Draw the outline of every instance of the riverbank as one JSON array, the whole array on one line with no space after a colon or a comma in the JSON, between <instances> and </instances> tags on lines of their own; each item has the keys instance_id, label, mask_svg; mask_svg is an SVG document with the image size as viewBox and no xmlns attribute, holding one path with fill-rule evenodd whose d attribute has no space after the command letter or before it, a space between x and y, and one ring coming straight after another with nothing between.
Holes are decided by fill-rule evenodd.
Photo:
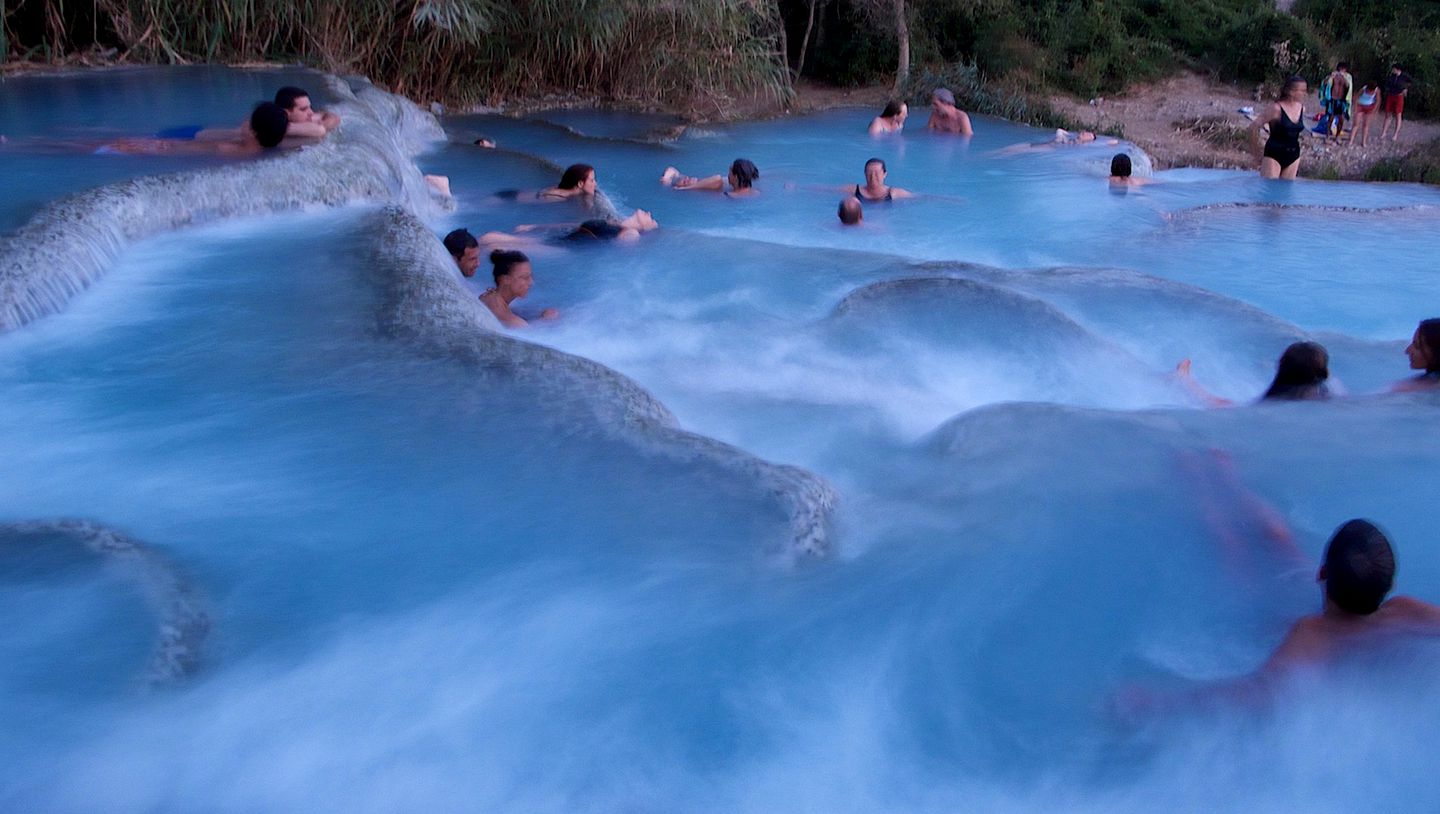
<instances>
[{"instance_id":1,"label":"riverbank","mask_svg":"<svg viewBox=\"0 0 1440 814\"><path fill-rule=\"evenodd\" d=\"M1216 83L1194 74L1183 74L1160 82L1139 86L1119 95L1097 100L1082 100L1056 95L1049 100L1055 109L1097 131L1117 132L1149 153L1156 168L1191 167L1254 169L1255 161L1248 149L1249 120L1239 110L1244 107L1261 108L1266 100L1257 100L1255 89ZM1381 122L1377 113L1364 148L1358 142L1328 143L1318 137L1307 137L1300 173L1308 177L1361 180L1378 164L1397 161L1423 150L1440 136L1440 123L1406 118L1398 142L1379 138ZM1315 99L1306 104L1307 118L1320 108Z\"/></svg>"}]
</instances>

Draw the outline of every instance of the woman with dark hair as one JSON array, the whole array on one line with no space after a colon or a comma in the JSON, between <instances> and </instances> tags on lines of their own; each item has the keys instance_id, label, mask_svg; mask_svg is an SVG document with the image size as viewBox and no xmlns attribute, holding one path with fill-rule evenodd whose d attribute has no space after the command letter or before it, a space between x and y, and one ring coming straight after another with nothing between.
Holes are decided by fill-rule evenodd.
<instances>
[{"instance_id":1,"label":"woman with dark hair","mask_svg":"<svg viewBox=\"0 0 1440 814\"><path fill-rule=\"evenodd\" d=\"M683 176L675 167L668 167L662 175L661 183L677 190L689 190L722 191L729 197L748 196L756 193L752 183L760 177L760 172L754 163L744 158L736 158L730 167L727 176L715 175L703 178ZM724 192L728 181L730 191Z\"/></svg>"},{"instance_id":2,"label":"woman with dark hair","mask_svg":"<svg viewBox=\"0 0 1440 814\"><path fill-rule=\"evenodd\" d=\"M1398 383L1393 389L1400 392L1431 389L1440 384L1440 318L1432 318L1420 321L1409 345L1405 350L1408 357L1411 369L1422 371L1419 375Z\"/></svg>"},{"instance_id":3,"label":"woman with dark hair","mask_svg":"<svg viewBox=\"0 0 1440 814\"><path fill-rule=\"evenodd\" d=\"M529 258L521 251L496 249L488 255L493 266L492 272L495 286L482 293L479 298L505 327L512 328L526 327L529 323L511 310L511 303L526 296L533 283L533 273ZM540 320L558 319L559 312L552 307L541 311Z\"/></svg>"},{"instance_id":4,"label":"woman with dark hair","mask_svg":"<svg viewBox=\"0 0 1440 814\"><path fill-rule=\"evenodd\" d=\"M637 209L632 215L619 221L603 220L598 219L585 221L564 237L565 240L587 242L591 240L632 242L638 240L641 234L658 228L658 224L648 211Z\"/></svg>"},{"instance_id":5,"label":"woman with dark hair","mask_svg":"<svg viewBox=\"0 0 1440 814\"><path fill-rule=\"evenodd\" d=\"M1323 346L1313 342L1297 342L1288 346L1280 358L1275 375L1267 391L1261 396L1260 401L1275 400L1324 400L1330 397L1327 381L1329 377L1328 364L1328 353ZM1191 373L1191 359L1184 359L1176 368L1175 376L1192 394L1209 406L1216 407L1233 406L1233 401L1212 394L1195 381Z\"/></svg>"},{"instance_id":6,"label":"woman with dark hair","mask_svg":"<svg viewBox=\"0 0 1440 814\"><path fill-rule=\"evenodd\" d=\"M873 119L868 129L869 134L873 136L901 132L908 117L908 105L902 101L891 100L886 106L880 115Z\"/></svg>"},{"instance_id":7,"label":"woman with dark hair","mask_svg":"<svg viewBox=\"0 0 1440 814\"><path fill-rule=\"evenodd\" d=\"M903 189L886 185L885 182L888 172L885 162L879 158L872 158L866 162L864 169L865 182L863 186L858 184L853 187L853 196L864 202L887 202L895 199L913 197L912 193Z\"/></svg>"},{"instance_id":8,"label":"woman with dark hair","mask_svg":"<svg viewBox=\"0 0 1440 814\"><path fill-rule=\"evenodd\" d=\"M501 232L488 232L478 238L478 243L486 248L523 249L537 252L556 251L556 244L566 244L572 242L631 242L639 240L641 234L658 228L658 224L649 211L638 209L629 216L620 220L592 219L575 226L571 224L528 224L517 226L513 233ZM548 237L539 236L540 231L550 233Z\"/></svg>"},{"instance_id":9,"label":"woman with dark hair","mask_svg":"<svg viewBox=\"0 0 1440 814\"><path fill-rule=\"evenodd\" d=\"M1277 100L1256 118L1250 128L1252 150L1259 161L1259 171L1262 178L1294 180L1297 176L1301 153L1300 138L1305 129L1304 102L1308 95L1308 85L1303 77L1291 76L1284 84ZM1262 148L1259 131L1269 126L1269 135Z\"/></svg>"},{"instance_id":10,"label":"woman with dark hair","mask_svg":"<svg viewBox=\"0 0 1440 814\"><path fill-rule=\"evenodd\" d=\"M1112 186L1139 186L1151 183L1153 179L1145 177L1138 177L1133 175L1133 163L1131 157L1126 153L1118 153L1111 159L1109 181Z\"/></svg>"},{"instance_id":11,"label":"woman with dark hair","mask_svg":"<svg viewBox=\"0 0 1440 814\"><path fill-rule=\"evenodd\" d=\"M536 197L540 200L567 200L572 198L593 196L597 189L594 166L586 164L574 164L566 168L557 186L539 191Z\"/></svg>"},{"instance_id":12,"label":"woman with dark hair","mask_svg":"<svg viewBox=\"0 0 1440 814\"><path fill-rule=\"evenodd\" d=\"M1269 388L1262 396L1261 400L1317 400L1330 398L1326 382L1328 378L1328 353L1323 346L1313 342L1298 342L1287 347L1279 360L1276 373Z\"/></svg>"}]
</instances>

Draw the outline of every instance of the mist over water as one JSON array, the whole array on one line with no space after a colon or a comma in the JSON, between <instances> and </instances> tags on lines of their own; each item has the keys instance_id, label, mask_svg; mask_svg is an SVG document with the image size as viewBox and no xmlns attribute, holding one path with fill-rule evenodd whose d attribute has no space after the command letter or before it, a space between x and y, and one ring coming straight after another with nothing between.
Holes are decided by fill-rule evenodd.
<instances>
[{"instance_id":1,"label":"mist over water","mask_svg":"<svg viewBox=\"0 0 1440 814\"><path fill-rule=\"evenodd\" d=\"M462 280L374 203L225 221L138 240L62 311L0 335L0 807L9 810L865 811L1432 810L1437 650L1422 642L1324 676L1297 676L1272 710L1208 709L1136 722L1115 710L1127 687L1186 688L1255 670L1295 618L1319 607L1312 567L1277 560L1261 544L1264 520L1216 474L1228 458L1242 487L1275 507L1312 560L1341 520L1369 516L1396 540L1399 592L1440 601L1440 556L1425 510L1440 481L1435 395L1384 392L1408 373L1402 350L1418 319L1440 315L1430 245L1440 194L1416 186L1262 182L1234 172L1178 171L1123 195L1106 189L1107 147L992 154L1047 133L983 119L971 144L923 133L873 142L862 134L872 111L693 129L671 142L646 142L667 120L567 111L524 120L458 116L419 167L450 175L458 210L421 213L433 234L582 220L579 207L497 200L494 191L548 186L567 163L589 162L617 207L651 209L663 227L636 244L535 250L535 285L518 312L560 307L562 320L497 339L472 299L484 286ZM1326 344L1343 401L1253 406L1285 345L1308 337ZM159 683L149 674L178 590L209 623L193 671ZM888 161L891 183L931 197L868 206L862 229L841 231L833 210L871 155ZM761 167L760 196L746 200L662 188L661 170L720 174L740 155ZM69 516L121 530L143 555L110 558L62 534L17 533L5 523ZM796 541L796 483L833 487L824 557L780 555ZM184 73L146 72L143 82L207 111L247 106L249 77L194 88ZM1185 357L1205 387L1243 406L1205 411L1169 373ZM1217 521L1257 546L1237 552L1221 543ZM18 205L0 211L7 229L29 217ZM4 158L25 172L55 157ZM480 133L498 139L501 151L468 146ZM102 126L139 127L119 111Z\"/></svg>"}]
</instances>

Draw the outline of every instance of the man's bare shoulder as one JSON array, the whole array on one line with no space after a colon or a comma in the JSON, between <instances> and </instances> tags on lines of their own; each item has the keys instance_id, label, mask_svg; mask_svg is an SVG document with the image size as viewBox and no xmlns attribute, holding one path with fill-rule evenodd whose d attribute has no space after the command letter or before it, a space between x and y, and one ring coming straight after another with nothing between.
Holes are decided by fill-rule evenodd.
<instances>
[{"instance_id":1,"label":"man's bare shoulder","mask_svg":"<svg viewBox=\"0 0 1440 814\"><path fill-rule=\"evenodd\" d=\"M1433 632L1440 633L1440 607L1416 598L1407 596L1396 596L1385 602L1379 612L1384 614L1387 621L1405 625L1426 628Z\"/></svg>"}]
</instances>

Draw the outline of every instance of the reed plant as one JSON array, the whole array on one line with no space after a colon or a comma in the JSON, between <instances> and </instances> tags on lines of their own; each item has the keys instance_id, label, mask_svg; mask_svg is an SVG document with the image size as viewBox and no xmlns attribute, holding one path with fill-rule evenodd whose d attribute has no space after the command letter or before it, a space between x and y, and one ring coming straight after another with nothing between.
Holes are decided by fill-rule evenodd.
<instances>
[{"instance_id":1,"label":"reed plant","mask_svg":"<svg viewBox=\"0 0 1440 814\"><path fill-rule=\"evenodd\" d=\"M468 102L561 92L661 103L676 107L717 105L737 94L785 99L792 92L780 49L781 27L777 0L87 0L7 0L20 5L23 34L56 52L72 46L65 3L83 2L94 9L98 41L116 44L130 60L169 63L205 62L298 61L332 71L361 73L416 99Z\"/></svg>"}]
</instances>

